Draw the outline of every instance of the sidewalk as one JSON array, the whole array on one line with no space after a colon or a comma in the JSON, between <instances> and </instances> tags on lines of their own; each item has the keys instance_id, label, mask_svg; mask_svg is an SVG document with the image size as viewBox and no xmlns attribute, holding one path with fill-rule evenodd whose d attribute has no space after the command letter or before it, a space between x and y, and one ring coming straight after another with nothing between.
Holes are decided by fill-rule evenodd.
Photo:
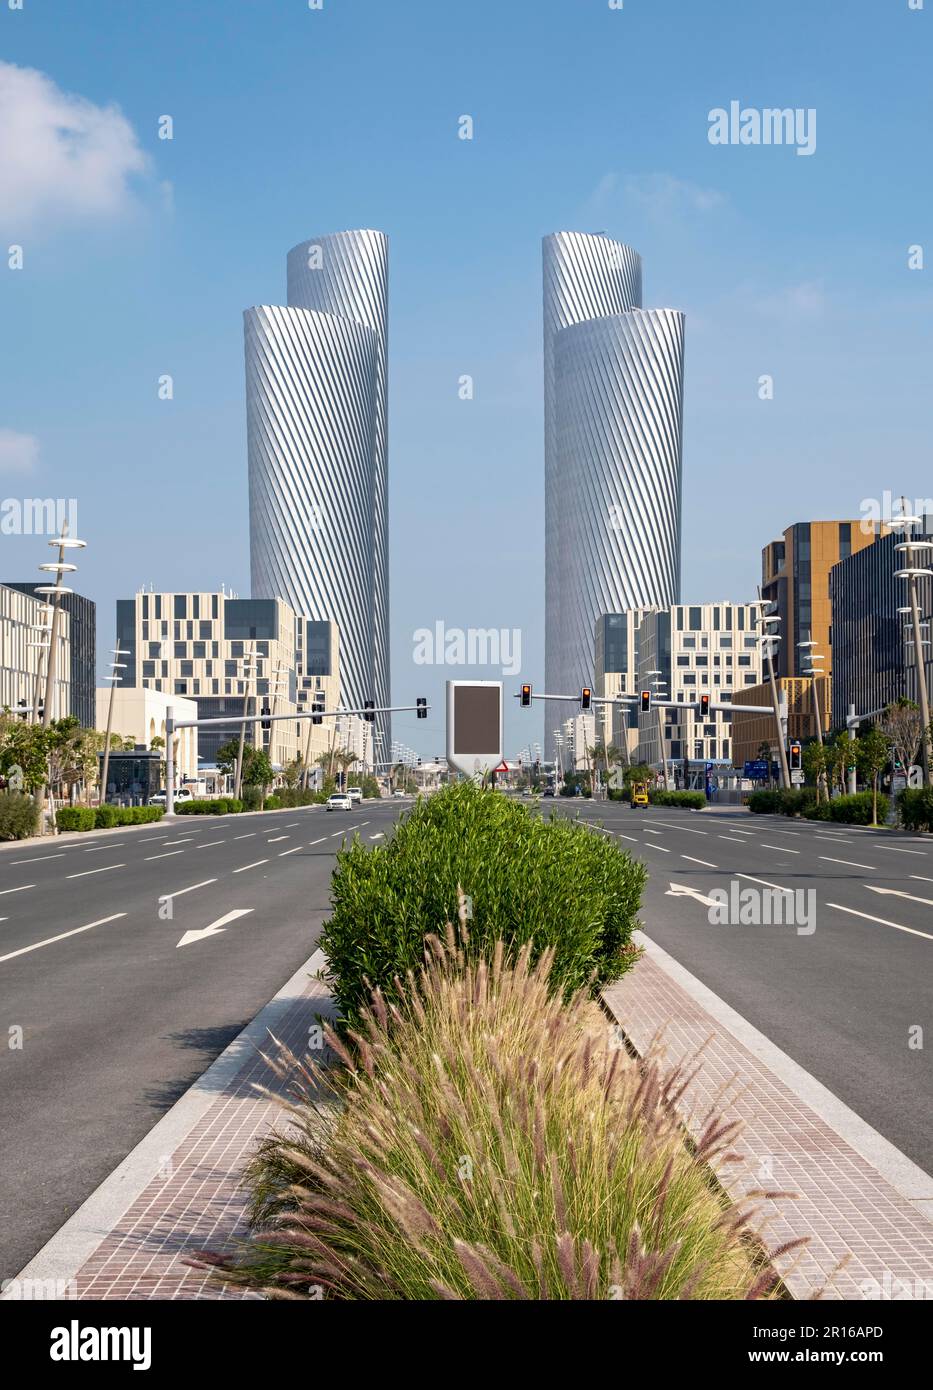
<instances>
[{"instance_id":1,"label":"sidewalk","mask_svg":"<svg viewBox=\"0 0 933 1390\"><path fill-rule=\"evenodd\" d=\"M258 1053L270 1047L269 1032L300 1054L307 1048L308 1031L319 1015L330 1013L331 996L324 985L312 978L325 961L318 950L35 1257L14 1282L40 1281L47 1290L53 1280L60 1298L133 1300L257 1298L240 1288L224 1289L205 1272L182 1263L200 1250L221 1251L246 1234L244 1195L238 1178L258 1139L282 1117L278 1105L254 1093L255 1082L280 1092L281 1087Z\"/></svg>"}]
</instances>

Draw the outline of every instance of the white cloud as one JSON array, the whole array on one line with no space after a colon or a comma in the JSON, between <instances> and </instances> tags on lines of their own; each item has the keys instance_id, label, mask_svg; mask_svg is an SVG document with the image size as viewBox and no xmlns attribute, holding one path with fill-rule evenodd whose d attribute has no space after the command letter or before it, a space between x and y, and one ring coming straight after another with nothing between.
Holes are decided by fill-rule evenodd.
<instances>
[{"instance_id":1,"label":"white cloud","mask_svg":"<svg viewBox=\"0 0 933 1390\"><path fill-rule=\"evenodd\" d=\"M39 451L39 442L35 436L21 433L0 427L0 472L29 473L33 471L38 461Z\"/></svg>"},{"instance_id":2,"label":"white cloud","mask_svg":"<svg viewBox=\"0 0 933 1390\"><path fill-rule=\"evenodd\" d=\"M689 181L681 180L667 174L656 173L628 178L625 184L625 192L629 199L643 207L648 214L657 218L666 218L682 215L686 212L706 212L722 206L726 199L716 190L702 187Z\"/></svg>"},{"instance_id":3,"label":"white cloud","mask_svg":"<svg viewBox=\"0 0 933 1390\"><path fill-rule=\"evenodd\" d=\"M145 172L149 162L130 123L115 105L101 107L78 95L63 92L45 73L0 61L0 220L11 233L77 218L111 218L124 212L133 204L132 178Z\"/></svg>"}]
</instances>

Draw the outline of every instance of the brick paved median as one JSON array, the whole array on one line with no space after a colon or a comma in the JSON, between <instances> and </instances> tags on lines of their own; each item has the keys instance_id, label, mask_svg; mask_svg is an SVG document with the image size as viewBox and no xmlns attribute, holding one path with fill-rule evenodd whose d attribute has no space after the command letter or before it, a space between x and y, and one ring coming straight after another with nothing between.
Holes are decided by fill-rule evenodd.
<instances>
[{"instance_id":1,"label":"brick paved median","mask_svg":"<svg viewBox=\"0 0 933 1390\"><path fill-rule=\"evenodd\" d=\"M928 1218L933 1181L826 1093L826 1105L819 1102L820 1085L794 1084L795 1064L784 1067L782 1054L741 1020L724 1006L662 951L639 933L648 952L628 975L604 992L604 1002L639 1055L659 1046L672 1066L702 1054L700 1069L678 1106L687 1129L696 1136L711 1108L743 1123L734 1147L746 1160L741 1164L719 1164L716 1174L734 1201L755 1189L790 1191L797 1197L769 1201L762 1236L770 1249L801 1235L809 1236L809 1246L777 1262L793 1297L806 1300L823 1288L822 1298L860 1300L868 1297L933 1298L933 1223ZM836 1126L853 1131L854 1143L838 1132ZM811 1090L816 1106L801 1093Z\"/></svg>"}]
</instances>

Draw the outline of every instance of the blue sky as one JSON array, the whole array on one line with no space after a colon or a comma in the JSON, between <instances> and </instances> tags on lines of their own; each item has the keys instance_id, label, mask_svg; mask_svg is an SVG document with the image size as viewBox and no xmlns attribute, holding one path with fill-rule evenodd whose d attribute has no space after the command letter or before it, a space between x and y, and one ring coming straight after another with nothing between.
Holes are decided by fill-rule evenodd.
<instances>
[{"instance_id":1,"label":"blue sky","mask_svg":"<svg viewBox=\"0 0 933 1390\"><path fill-rule=\"evenodd\" d=\"M10 125L0 108L0 235L24 248L24 270L1 275L0 496L77 496L86 550L77 587L98 601L102 651L111 645L114 599L150 582L157 588L249 588L242 309L284 299L285 251L308 235L363 225L390 236L390 426L393 689L399 703L427 693L436 707L427 725L399 718L395 732L427 755L442 751L442 681L471 671L412 665L414 630L435 624L520 629L523 677L540 683L543 666L543 545L540 236L557 229L603 230L636 246L645 261L645 304L687 312L684 484L684 598L753 598L762 544L795 519L852 515L885 489L929 495L933 207L930 152L933 0L914 12L905 0L715 0L628 0L616 11L603 0L328 0L315 12L302 0L94 0L26 0L22 12L0 8L0 53L5 64L46 74L51 87L6 85L6 100L70 94L125 117L104 116L100 156L85 184L11 144ZM711 146L707 113L735 98L745 105L816 108L817 150L807 159L786 148ZM0 578L29 578L47 547L35 538L0 536ZM542 732L540 718L510 710L509 751ZM908 270L910 245L923 244L928 269ZM174 400L157 399L159 374L173 375ZM474 117L475 139L456 138L460 115ZM758 378L773 375L774 400L758 400ZM474 376L475 399L458 399L460 375ZM173 117L174 140L157 139L158 117Z\"/></svg>"}]
</instances>

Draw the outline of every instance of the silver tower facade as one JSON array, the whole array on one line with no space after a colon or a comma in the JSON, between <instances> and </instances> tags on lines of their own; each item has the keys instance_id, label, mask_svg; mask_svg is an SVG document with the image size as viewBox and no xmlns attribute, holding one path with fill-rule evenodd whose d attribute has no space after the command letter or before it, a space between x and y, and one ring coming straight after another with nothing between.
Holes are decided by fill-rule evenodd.
<instances>
[{"instance_id":1,"label":"silver tower facade","mask_svg":"<svg viewBox=\"0 0 933 1390\"><path fill-rule=\"evenodd\" d=\"M281 595L308 617L335 620L339 629L342 702L352 708L372 697L378 706L390 704L388 545L387 381L387 239L381 232L362 230L309 238L287 253L287 308L248 310L246 326L252 585L254 597ZM388 749L392 739L389 719L377 721Z\"/></svg>"},{"instance_id":2,"label":"silver tower facade","mask_svg":"<svg viewBox=\"0 0 933 1390\"><path fill-rule=\"evenodd\" d=\"M549 692L573 694L593 680L592 631L601 613L679 601L680 567L684 318L675 310L642 310L641 259L632 248L599 234L559 233L544 238L545 506L545 687Z\"/></svg>"},{"instance_id":3,"label":"silver tower facade","mask_svg":"<svg viewBox=\"0 0 933 1390\"><path fill-rule=\"evenodd\" d=\"M388 530L388 397L387 324L388 310L388 240L383 233L372 230L352 230L309 239L293 248L287 257L287 296L289 305L347 318L372 330L376 336L373 527L373 579L374 675L372 693L378 707L390 704ZM390 719L379 724L385 735L386 756L391 742Z\"/></svg>"}]
</instances>

